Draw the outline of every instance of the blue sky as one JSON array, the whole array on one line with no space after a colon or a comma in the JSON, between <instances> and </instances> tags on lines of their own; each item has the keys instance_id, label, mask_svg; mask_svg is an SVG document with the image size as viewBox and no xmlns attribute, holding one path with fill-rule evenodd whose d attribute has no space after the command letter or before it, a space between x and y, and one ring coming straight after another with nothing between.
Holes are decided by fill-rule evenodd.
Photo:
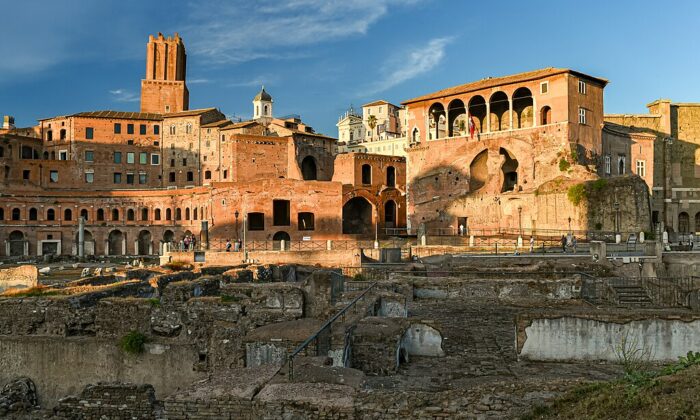
<instances>
[{"instance_id":1,"label":"blue sky","mask_svg":"<svg viewBox=\"0 0 700 420\"><path fill-rule=\"evenodd\" d=\"M605 99L606 113L646 112L645 104L662 96L677 102L700 102L700 84L697 79L700 66L700 1L561 1L528 0L491 2L431 0L324 0L200 0L156 2L145 0L38 0L22 2L3 0L0 30L0 115L14 115L19 126L33 125L40 118L88 110L138 110L139 83L145 72L145 46L149 34L180 32L188 51L188 82L191 108L215 106L227 114L249 118L252 112L251 100L263 82L275 100L275 115L296 113L320 132L336 136L337 117L351 104L357 106L378 98L395 103L443 88L491 76L499 76L546 67L567 67L611 80Z\"/></svg>"}]
</instances>

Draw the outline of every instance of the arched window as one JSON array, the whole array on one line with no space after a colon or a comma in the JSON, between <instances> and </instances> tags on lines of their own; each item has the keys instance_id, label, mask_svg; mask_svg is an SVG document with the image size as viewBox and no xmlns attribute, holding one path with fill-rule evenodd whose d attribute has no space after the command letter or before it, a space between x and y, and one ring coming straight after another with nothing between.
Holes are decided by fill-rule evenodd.
<instances>
[{"instance_id":1,"label":"arched window","mask_svg":"<svg viewBox=\"0 0 700 420\"><path fill-rule=\"evenodd\" d=\"M210 180L211 178L211 172L212 171L208 170L206 171L205 172L205 179Z\"/></svg>"},{"instance_id":2,"label":"arched window","mask_svg":"<svg viewBox=\"0 0 700 420\"><path fill-rule=\"evenodd\" d=\"M688 213L684 212L681 212L678 217L678 229L679 233L689 233L689 217Z\"/></svg>"},{"instance_id":3,"label":"arched window","mask_svg":"<svg viewBox=\"0 0 700 420\"><path fill-rule=\"evenodd\" d=\"M14 208L12 211L11 217L13 221L19 221L20 219L20 209L18 208Z\"/></svg>"},{"instance_id":4,"label":"arched window","mask_svg":"<svg viewBox=\"0 0 700 420\"><path fill-rule=\"evenodd\" d=\"M420 133L417 127L415 127L412 132L411 138L412 142L413 143L419 143L420 141Z\"/></svg>"},{"instance_id":5,"label":"arched window","mask_svg":"<svg viewBox=\"0 0 700 420\"><path fill-rule=\"evenodd\" d=\"M66 138L66 131L65 129L61 129L59 133L60 139L61 140L65 140Z\"/></svg>"},{"instance_id":6,"label":"arched window","mask_svg":"<svg viewBox=\"0 0 700 420\"><path fill-rule=\"evenodd\" d=\"M97 221L104 221L105 219L104 210L102 209L98 209L97 211L97 215L96 217Z\"/></svg>"},{"instance_id":7,"label":"arched window","mask_svg":"<svg viewBox=\"0 0 700 420\"><path fill-rule=\"evenodd\" d=\"M492 95L489 101L490 114L488 117L490 121L490 131L500 131L510 129L510 124L508 111L510 107L508 96L503 91L498 91Z\"/></svg>"},{"instance_id":8,"label":"arched window","mask_svg":"<svg viewBox=\"0 0 700 420\"><path fill-rule=\"evenodd\" d=\"M155 212L155 217L154 217L156 221L162 220L161 219L161 211L160 209L156 209Z\"/></svg>"},{"instance_id":9,"label":"arched window","mask_svg":"<svg viewBox=\"0 0 700 420\"><path fill-rule=\"evenodd\" d=\"M168 221L172 219L172 212L170 208L166 209L166 220L168 220Z\"/></svg>"},{"instance_id":10,"label":"arched window","mask_svg":"<svg viewBox=\"0 0 700 420\"><path fill-rule=\"evenodd\" d=\"M119 221L119 210L117 209L112 209L112 221Z\"/></svg>"},{"instance_id":11,"label":"arched window","mask_svg":"<svg viewBox=\"0 0 700 420\"><path fill-rule=\"evenodd\" d=\"M46 215L46 220L52 221L55 220L55 210L53 209L48 209Z\"/></svg>"},{"instance_id":12,"label":"arched window","mask_svg":"<svg viewBox=\"0 0 700 420\"><path fill-rule=\"evenodd\" d=\"M545 125L550 124L552 123L551 116L551 109L549 106L545 106L541 108L540 115L540 121L541 125Z\"/></svg>"},{"instance_id":13,"label":"arched window","mask_svg":"<svg viewBox=\"0 0 700 420\"><path fill-rule=\"evenodd\" d=\"M370 165L368 164L363 164L361 170L362 184L369 185L372 183L372 170Z\"/></svg>"},{"instance_id":14,"label":"arched window","mask_svg":"<svg viewBox=\"0 0 700 420\"><path fill-rule=\"evenodd\" d=\"M395 187L396 181L396 172L394 167L393 166L389 166L388 168L387 166L387 175L386 185L389 187Z\"/></svg>"},{"instance_id":15,"label":"arched window","mask_svg":"<svg viewBox=\"0 0 700 420\"><path fill-rule=\"evenodd\" d=\"M198 220L198 208L195 207L193 210L193 220Z\"/></svg>"},{"instance_id":16,"label":"arched window","mask_svg":"<svg viewBox=\"0 0 700 420\"><path fill-rule=\"evenodd\" d=\"M30 208L29 213L29 220L30 220L34 221L38 219L38 212L36 208Z\"/></svg>"},{"instance_id":17,"label":"arched window","mask_svg":"<svg viewBox=\"0 0 700 420\"><path fill-rule=\"evenodd\" d=\"M141 211L141 220L143 221L147 221L148 219L148 209L146 208L142 208Z\"/></svg>"},{"instance_id":18,"label":"arched window","mask_svg":"<svg viewBox=\"0 0 700 420\"><path fill-rule=\"evenodd\" d=\"M180 208L177 208L175 212L175 219L177 220L181 220L182 218L182 213Z\"/></svg>"},{"instance_id":19,"label":"arched window","mask_svg":"<svg viewBox=\"0 0 700 420\"><path fill-rule=\"evenodd\" d=\"M185 210L185 220L190 220L190 210L191 209L187 208Z\"/></svg>"},{"instance_id":20,"label":"arched window","mask_svg":"<svg viewBox=\"0 0 700 420\"><path fill-rule=\"evenodd\" d=\"M516 90L513 95L512 101L514 124L514 128L527 128L533 126L533 99L531 91L525 87L521 87Z\"/></svg>"},{"instance_id":21,"label":"arched window","mask_svg":"<svg viewBox=\"0 0 700 420\"><path fill-rule=\"evenodd\" d=\"M317 180L317 167L315 159L311 156L306 156L302 161L301 167L302 175L303 180Z\"/></svg>"},{"instance_id":22,"label":"arched window","mask_svg":"<svg viewBox=\"0 0 700 420\"><path fill-rule=\"evenodd\" d=\"M130 221L134 221L135 219L135 213L133 209L128 209L127 212L127 220Z\"/></svg>"},{"instance_id":23,"label":"arched window","mask_svg":"<svg viewBox=\"0 0 700 420\"><path fill-rule=\"evenodd\" d=\"M88 213L87 209L82 209L80 213L80 217L81 217L86 221L88 221Z\"/></svg>"},{"instance_id":24,"label":"arched window","mask_svg":"<svg viewBox=\"0 0 700 420\"><path fill-rule=\"evenodd\" d=\"M64 221L71 221L72 219L72 210L70 209L65 209L64 212Z\"/></svg>"}]
</instances>

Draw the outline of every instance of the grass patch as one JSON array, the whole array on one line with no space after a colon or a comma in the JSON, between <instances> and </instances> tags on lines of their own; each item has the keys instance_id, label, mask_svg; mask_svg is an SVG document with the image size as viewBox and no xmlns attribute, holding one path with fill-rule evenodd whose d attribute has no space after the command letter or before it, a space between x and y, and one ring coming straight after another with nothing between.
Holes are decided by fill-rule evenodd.
<instances>
[{"instance_id":1,"label":"grass patch","mask_svg":"<svg viewBox=\"0 0 700 420\"><path fill-rule=\"evenodd\" d=\"M137 355L143 353L145 344L148 338L142 333L137 331L131 331L119 340L119 346L125 353Z\"/></svg>"},{"instance_id":2,"label":"grass patch","mask_svg":"<svg viewBox=\"0 0 700 420\"><path fill-rule=\"evenodd\" d=\"M571 203L577 206L587 197L587 193L586 188L584 184L577 184L570 187L567 192L567 197Z\"/></svg>"},{"instance_id":3,"label":"grass patch","mask_svg":"<svg viewBox=\"0 0 700 420\"><path fill-rule=\"evenodd\" d=\"M159 307L161 306L161 302L159 298L149 298L148 301L152 307Z\"/></svg>"},{"instance_id":4,"label":"grass patch","mask_svg":"<svg viewBox=\"0 0 700 420\"><path fill-rule=\"evenodd\" d=\"M571 165L567 159L565 158L561 158L559 162L559 170L562 172L564 172L568 171L571 166Z\"/></svg>"},{"instance_id":5,"label":"grass patch","mask_svg":"<svg viewBox=\"0 0 700 420\"><path fill-rule=\"evenodd\" d=\"M224 303L234 303L239 302L243 299L239 296L233 295L221 295L221 302Z\"/></svg>"}]
</instances>

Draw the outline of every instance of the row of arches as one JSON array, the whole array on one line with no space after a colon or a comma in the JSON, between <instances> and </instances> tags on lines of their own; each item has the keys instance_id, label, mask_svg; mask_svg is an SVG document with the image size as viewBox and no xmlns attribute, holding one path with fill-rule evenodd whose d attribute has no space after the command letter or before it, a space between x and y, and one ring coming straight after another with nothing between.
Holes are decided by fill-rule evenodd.
<instances>
[{"instance_id":1,"label":"row of arches","mask_svg":"<svg viewBox=\"0 0 700 420\"><path fill-rule=\"evenodd\" d=\"M342 234L371 234L375 228L373 221L373 210L374 206L364 197L354 197L345 203L342 210ZM397 226L398 218L398 207L395 201L390 199L384 203L384 217L383 219L385 228L393 228Z\"/></svg>"},{"instance_id":2,"label":"row of arches","mask_svg":"<svg viewBox=\"0 0 700 420\"><path fill-rule=\"evenodd\" d=\"M695 213L694 226L694 230L691 231L690 218L688 212L680 212L678 218L678 232L684 234L682 233L700 232L700 212Z\"/></svg>"},{"instance_id":3,"label":"row of arches","mask_svg":"<svg viewBox=\"0 0 700 420\"><path fill-rule=\"evenodd\" d=\"M426 131L428 140L440 138L469 135L471 130L470 123L474 125L474 131L480 133L517 129L550 124L552 116L550 106L541 106L536 119L535 112L536 106L534 98L530 89L526 87L516 89L511 98L503 91L494 92L487 101L482 95L476 95L470 98L466 104L462 99L454 99L448 105L446 110L441 102L433 103L428 110ZM416 127L411 134L413 142L419 142L420 132Z\"/></svg>"},{"instance_id":4,"label":"row of arches","mask_svg":"<svg viewBox=\"0 0 700 420\"><path fill-rule=\"evenodd\" d=\"M95 212L95 221L122 221L122 217L126 221L137 221L137 216L139 221L159 221L164 220L168 221L175 220L205 220L207 216L207 208L203 207L166 209L164 210L157 208L153 210L145 207L138 209L126 209L126 212L117 208L107 209L98 208ZM26 216L26 220L31 221L54 221L58 220L60 209L46 208L41 218L39 209L35 207L30 207L27 211ZM60 214L62 217L61 221L78 221L73 209L69 208L64 208ZM9 210L8 218L12 221L22 221L22 212L20 208L16 207ZM82 217L87 221L91 221L90 212L86 209L81 209L78 214L78 217ZM0 208L0 220L5 220L6 217L4 208Z\"/></svg>"}]
</instances>

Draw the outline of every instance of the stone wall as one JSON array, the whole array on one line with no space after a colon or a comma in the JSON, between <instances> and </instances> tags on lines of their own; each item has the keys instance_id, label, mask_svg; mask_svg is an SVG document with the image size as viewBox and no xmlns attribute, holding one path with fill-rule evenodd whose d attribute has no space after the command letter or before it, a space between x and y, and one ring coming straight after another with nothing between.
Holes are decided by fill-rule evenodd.
<instances>
[{"instance_id":1,"label":"stone wall","mask_svg":"<svg viewBox=\"0 0 700 420\"><path fill-rule=\"evenodd\" d=\"M673 361L691 351L700 350L700 316L678 315L640 315L635 317L608 315L574 315L558 314L542 317L531 315L518 317L517 349L519 357L523 359L544 361L601 360L617 362L616 348L624 347L628 350L640 349L649 352L649 360L662 362Z\"/></svg>"},{"instance_id":2,"label":"stone wall","mask_svg":"<svg viewBox=\"0 0 700 420\"><path fill-rule=\"evenodd\" d=\"M21 289L35 287L38 283L38 275L39 275L37 267L32 265L24 265L18 267L0 270L0 293L1 293L9 289Z\"/></svg>"},{"instance_id":3,"label":"stone wall","mask_svg":"<svg viewBox=\"0 0 700 420\"><path fill-rule=\"evenodd\" d=\"M138 385L118 383L106 384L89 385L85 387L79 396L71 396L61 399L54 409L54 415L59 418L73 419L78 418L86 420L95 420L107 418L121 418L156 419L159 408L155 396L155 391L152 385Z\"/></svg>"}]
</instances>

